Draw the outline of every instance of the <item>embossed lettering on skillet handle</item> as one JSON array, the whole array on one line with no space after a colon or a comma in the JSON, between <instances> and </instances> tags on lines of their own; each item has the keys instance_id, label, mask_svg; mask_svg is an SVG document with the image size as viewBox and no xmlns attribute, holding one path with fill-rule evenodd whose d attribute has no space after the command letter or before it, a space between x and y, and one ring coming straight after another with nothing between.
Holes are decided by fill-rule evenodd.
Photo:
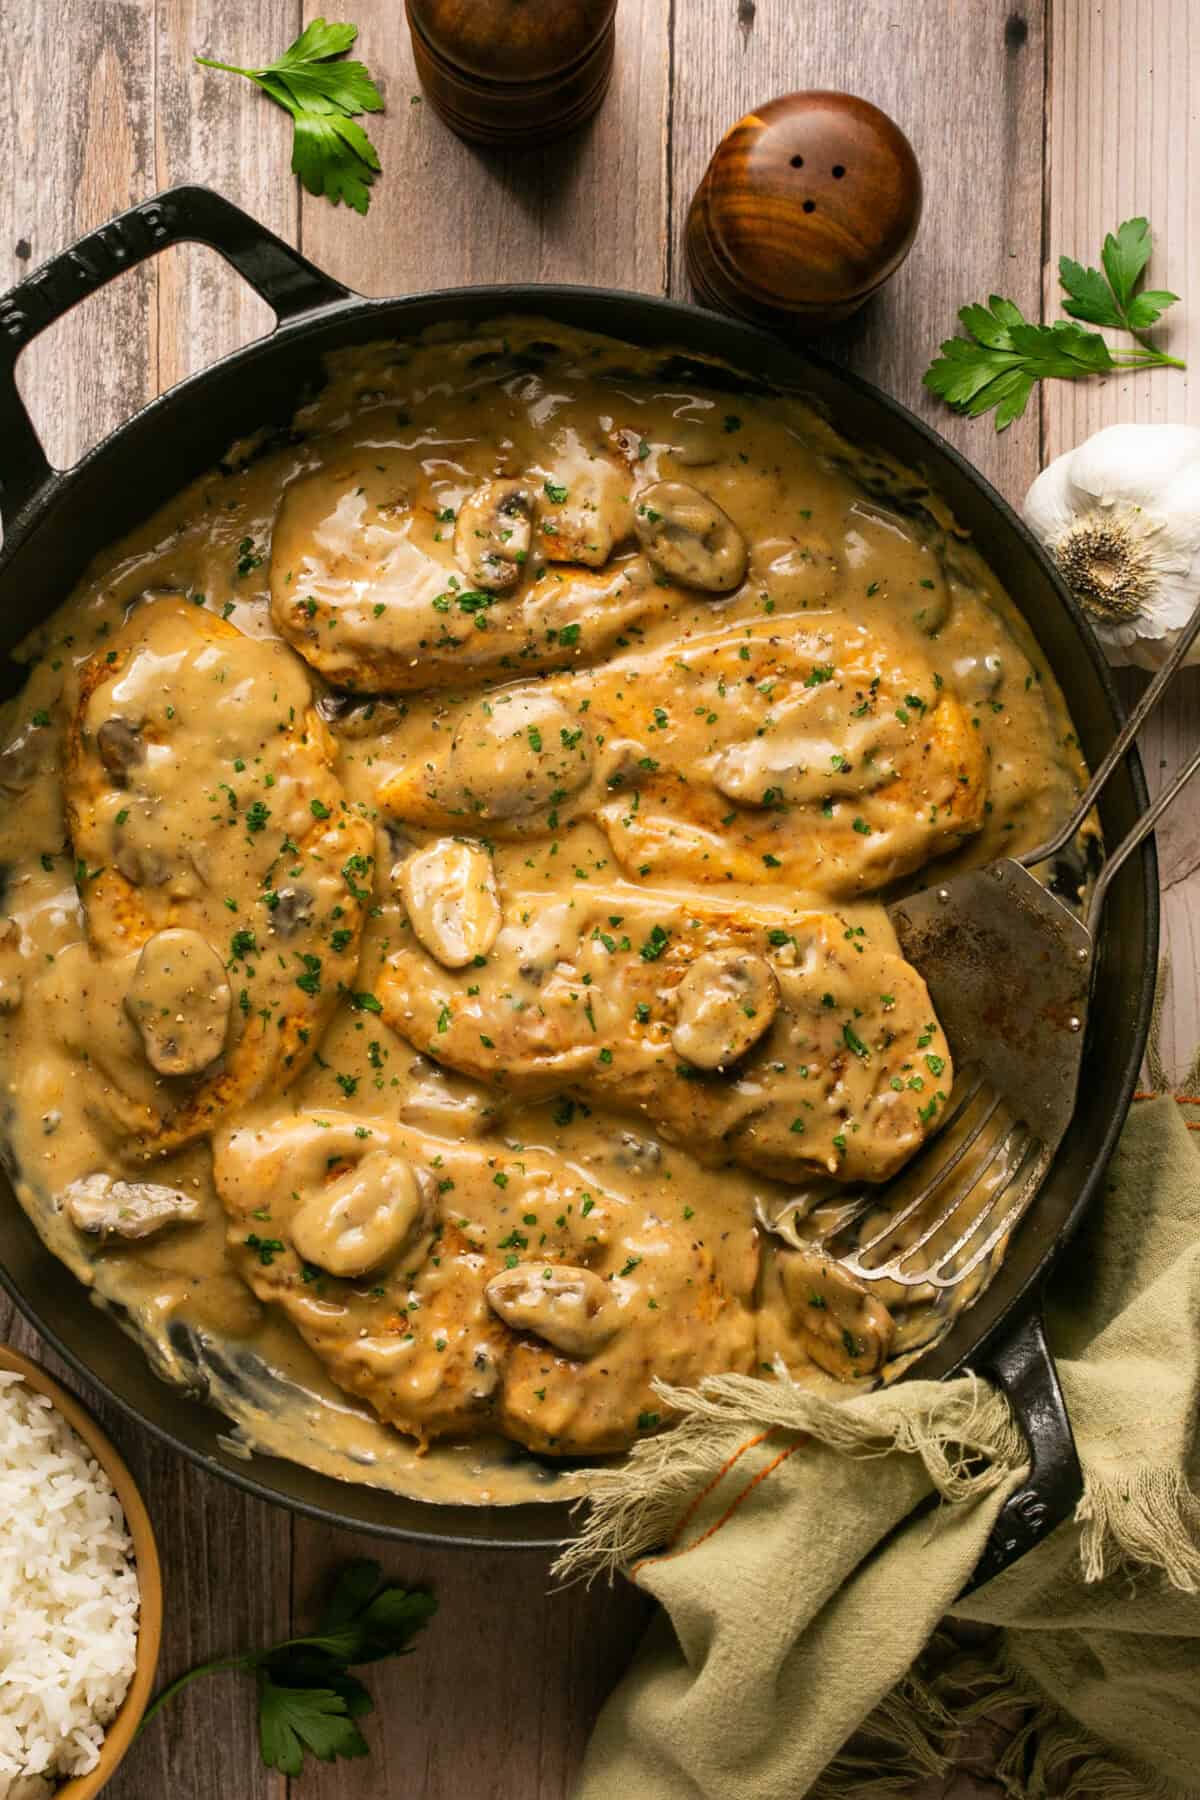
<instances>
[{"instance_id":1,"label":"embossed lettering on skillet handle","mask_svg":"<svg viewBox=\"0 0 1200 1800\"><path fill-rule=\"evenodd\" d=\"M285 242L219 194L199 186L179 186L134 207L78 240L0 298L0 506L7 534L53 478L53 472L15 384L15 364L25 346L84 297L171 244L196 240L216 249L263 298L281 321L351 298L351 291L321 272Z\"/></svg>"},{"instance_id":2,"label":"embossed lettering on skillet handle","mask_svg":"<svg viewBox=\"0 0 1200 1800\"><path fill-rule=\"evenodd\" d=\"M1029 1444L1031 1466L1026 1481L1003 1505L975 1571L959 1598L964 1598L1018 1560L1072 1515L1083 1491L1083 1478L1069 1419L1052 1355L1047 1344L1039 1298L1018 1325L987 1345L972 1362L978 1373L996 1382L1004 1391Z\"/></svg>"}]
</instances>

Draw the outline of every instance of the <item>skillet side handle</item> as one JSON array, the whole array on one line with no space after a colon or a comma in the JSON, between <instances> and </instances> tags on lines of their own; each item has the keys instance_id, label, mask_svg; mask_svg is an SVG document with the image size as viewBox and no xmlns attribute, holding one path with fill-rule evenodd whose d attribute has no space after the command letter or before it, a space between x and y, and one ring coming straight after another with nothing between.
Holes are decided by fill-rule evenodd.
<instances>
[{"instance_id":1,"label":"skillet side handle","mask_svg":"<svg viewBox=\"0 0 1200 1800\"><path fill-rule=\"evenodd\" d=\"M271 307L280 321L348 299L352 292L320 271L289 245L219 194L199 186L179 186L125 211L53 258L0 298L0 503L7 535L19 517L55 476L14 381L16 362L25 346L87 295L172 244L196 240L216 249Z\"/></svg>"},{"instance_id":2,"label":"skillet side handle","mask_svg":"<svg viewBox=\"0 0 1200 1800\"><path fill-rule=\"evenodd\" d=\"M958 1599L963 1599L1025 1554L1071 1516L1083 1492L1083 1476L1063 1395L1046 1339L1040 1301L1015 1329L986 1347L975 1366L1004 1390L1028 1442L1032 1459L1027 1483L1005 1503L974 1573Z\"/></svg>"}]
</instances>

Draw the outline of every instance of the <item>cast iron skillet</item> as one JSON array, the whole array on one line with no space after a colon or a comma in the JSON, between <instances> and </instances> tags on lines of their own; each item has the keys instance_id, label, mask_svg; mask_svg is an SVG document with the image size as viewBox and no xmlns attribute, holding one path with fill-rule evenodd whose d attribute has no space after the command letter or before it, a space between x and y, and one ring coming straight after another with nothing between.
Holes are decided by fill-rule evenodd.
<instances>
[{"instance_id":1,"label":"cast iron skillet","mask_svg":"<svg viewBox=\"0 0 1200 1800\"><path fill-rule=\"evenodd\" d=\"M533 314L663 351L665 364L699 352L728 364L730 389L767 384L804 391L853 441L886 449L925 476L946 499L1032 625L1064 692L1089 761L1094 767L1120 724L1120 704L1097 646L1048 560L1001 498L925 425L870 386L760 330L699 309L633 294L567 286L493 286L374 301L351 293L225 199L201 187L179 187L119 216L37 271L0 301L0 504L5 532L0 561L0 649L9 649L67 595L91 556L219 459L233 439L270 424L285 425L302 395L320 378L320 357L334 347L411 334L448 319L475 328L504 313ZM1013 1561L1070 1513L1082 1489L1077 1457L1041 1321L1041 1285L1092 1199L1128 1109L1148 1030L1157 953L1157 867L1151 842L1118 878L1105 910L1078 1110L1049 1177L990 1289L917 1371L935 1378L969 1365L997 1380L1008 1393L1033 1447L1030 1481L1005 1507L974 1580L978 1583ZM168 244L196 240L216 248L275 311L277 329L155 400L67 472L52 470L16 390L14 370L21 348L86 294ZM571 1531L563 1503L506 1509L432 1506L322 1477L294 1463L237 1459L224 1445L220 1416L155 1379L141 1351L49 1254L0 1175L0 1278L27 1317L64 1357L138 1423L246 1490L340 1525L394 1537L477 1546L550 1547ZM1106 840L1121 838L1147 801L1140 764L1134 754L1105 791L1101 809Z\"/></svg>"}]
</instances>

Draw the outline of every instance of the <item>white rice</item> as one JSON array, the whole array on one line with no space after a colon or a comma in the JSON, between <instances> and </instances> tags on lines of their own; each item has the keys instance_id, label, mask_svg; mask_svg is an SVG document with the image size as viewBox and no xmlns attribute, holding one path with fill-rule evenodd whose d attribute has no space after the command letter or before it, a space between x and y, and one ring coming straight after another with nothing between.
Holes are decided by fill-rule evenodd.
<instances>
[{"instance_id":1,"label":"white rice","mask_svg":"<svg viewBox=\"0 0 1200 1800\"><path fill-rule=\"evenodd\" d=\"M52 1793L57 1779L86 1772L96 1765L105 1728L120 1708L135 1668L139 1595L133 1553L121 1506L104 1471L50 1401L34 1392L15 1374L0 1370L0 1800L37 1800Z\"/></svg>"}]
</instances>

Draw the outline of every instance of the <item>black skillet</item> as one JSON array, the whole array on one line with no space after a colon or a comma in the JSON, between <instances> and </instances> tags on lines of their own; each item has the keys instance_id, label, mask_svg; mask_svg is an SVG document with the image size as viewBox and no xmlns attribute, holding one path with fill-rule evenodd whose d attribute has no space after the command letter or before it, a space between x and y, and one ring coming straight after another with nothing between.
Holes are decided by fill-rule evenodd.
<instances>
[{"instance_id":1,"label":"black skillet","mask_svg":"<svg viewBox=\"0 0 1200 1800\"><path fill-rule=\"evenodd\" d=\"M753 327L690 306L628 293L569 286L497 286L370 301L347 290L221 196L201 187L180 187L128 211L46 264L0 300L0 621L6 651L64 599L92 556L220 458L232 440L265 426L287 424L299 398L319 382L322 353L349 344L408 337L445 320L477 328L501 314L526 313L662 351L667 366L692 353L721 359L729 388L774 386L803 392L853 441L886 450L920 473L945 498L1029 621L1060 683L1090 765L1095 766L1119 727L1120 704L1099 649L1052 565L1004 501L934 432L871 386ZM1093 1197L1129 1107L1149 1028L1157 954L1157 865L1149 842L1117 878L1104 915L1079 1107L1049 1176L988 1292L917 1367L923 1377L941 1377L969 1365L1003 1385L1029 1439L1033 1463L1028 1483L1006 1505L976 1575L976 1584L1014 1561L1071 1513L1081 1491L1079 1464L1041 1321L1041 1287ZM52 470L17 392L13 370L22 348L87 294L169 244L196 240L216 248L274 310L276 330L156 399L66 472ZM53 1346L129 1415L190 1457L251 1492L343 1526L400 1538L495 1548L553 1546L572 1529L564 1503L485 1509L435 1506L332 1480L288 1461L237 1459L223 1444L221 1417L156 1380L139 1348L44 1248L4 1178L0 1177L0 1278L23 1312ZM1147 802L1141 766L1133 753L1105 791L1101 810L1106 841L1122 838Z\"/></svg>"}]
</instances>

